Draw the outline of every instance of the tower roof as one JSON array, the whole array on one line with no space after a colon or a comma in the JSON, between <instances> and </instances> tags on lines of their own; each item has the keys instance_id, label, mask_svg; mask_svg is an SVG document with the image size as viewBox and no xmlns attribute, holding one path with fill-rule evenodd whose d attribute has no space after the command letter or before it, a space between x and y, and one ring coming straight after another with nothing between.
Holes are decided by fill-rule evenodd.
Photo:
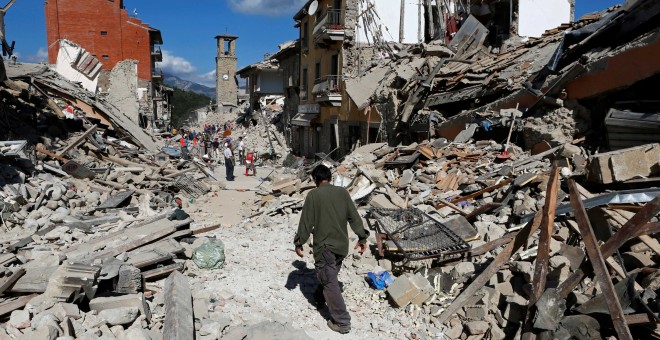
<instances>
[{"instance_id":1,"label":"tower roof","mask_svg":"<svg viewBox=\"0 0 660 340\"><path fill-rule=\"evenodd\" d=\"M222 39L220 38L227 40L234 40L238 39L238 36L227 34L222 34L215 36L215 39Z\"/></svg>"}]
</instances>

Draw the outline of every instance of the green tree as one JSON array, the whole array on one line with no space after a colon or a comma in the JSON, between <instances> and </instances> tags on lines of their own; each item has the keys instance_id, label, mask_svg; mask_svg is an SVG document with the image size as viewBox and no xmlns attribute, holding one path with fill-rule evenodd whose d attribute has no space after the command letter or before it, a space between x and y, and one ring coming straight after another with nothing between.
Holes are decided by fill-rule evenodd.
<instances>
[{"instance_id":1,"label":"green tree","mask_svg":"<svg viewBox=\"0 0 660 340\"><path fill-rule=\"evenodd\" d=\"M190 115L195 110L205 106L208 106L211 101L211 98L207 96L175 88L171 99L172 113L172 122L175 127L179 127Z\"/></svg>"}]
</instances>

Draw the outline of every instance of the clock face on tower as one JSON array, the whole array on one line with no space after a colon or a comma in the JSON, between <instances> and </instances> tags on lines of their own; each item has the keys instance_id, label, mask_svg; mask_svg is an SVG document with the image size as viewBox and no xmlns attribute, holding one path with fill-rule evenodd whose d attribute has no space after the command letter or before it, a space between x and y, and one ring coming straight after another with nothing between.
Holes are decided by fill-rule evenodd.
<instances>
[{"instance_id":1,"label":"clock face on tower","mask_svg":"<svg viewBox=\"0 0 660 340\"><path fill-rule=\"evenodd\" d=\"M229 79L229 75L227 74L223 74L222 79L226 81Z\"/></svg>"}]
</instances>

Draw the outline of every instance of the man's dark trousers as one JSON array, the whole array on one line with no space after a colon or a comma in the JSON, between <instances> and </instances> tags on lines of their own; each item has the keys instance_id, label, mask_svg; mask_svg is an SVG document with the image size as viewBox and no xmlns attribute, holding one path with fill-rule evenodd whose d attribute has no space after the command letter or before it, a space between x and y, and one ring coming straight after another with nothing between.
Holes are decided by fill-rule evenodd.
<instances>
[{"instance_id":1,"label":"man's dark trousers","mask_svg":"<svg viewBox=\"0 0 660 340\"><path fill-rule=\"evenodd\" d=\"M319 288L323 290L323 295L334 323L343 326L350 326L351 317L347 310L342 294L338 279L338 274L342 264L343 257L338 256L328 249L324 249L320 260L315 263L316 274L321 284Z\"/></svg>"},{"instance_id":2,"label":"man's dark trousers","mask_svg":"<svg viewBox=\"0 0 660 340\"><path fill-rule=\"evenodd\" d=\"M233 180L234 178L234 173L233 175L234 169L233 161L230 159L225 157L226 175L226 179L229 180Z\"/></svg>"}]
</instances>

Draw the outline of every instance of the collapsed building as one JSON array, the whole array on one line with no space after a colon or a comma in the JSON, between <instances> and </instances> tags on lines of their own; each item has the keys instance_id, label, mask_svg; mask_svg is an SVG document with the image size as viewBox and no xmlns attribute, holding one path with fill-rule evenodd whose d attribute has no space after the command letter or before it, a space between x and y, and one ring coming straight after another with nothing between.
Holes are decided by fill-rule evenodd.
<instances>
[{"instance_id":1,"label":"collapsed building","mask_svg":"<svg viewBox=\"0 0 660 340\"><path fill-rule=\"evenodd\" d=\"M375 112L379 108L368 109L363 100L362 93L383 79L371 78L363 82L359 79L375 65L398 59L397 55L412 46L434 42L443 44L453 39L459 25L464 24L471 12L494 30L488 39L498 46L519 35L533 36L542 31L572 20L573 6L572 1L552 1L534 5L527 1L467 1L377 1L313 1L309 0L294 17L296 25L300 29L299 42L299 81L294 85L299 89L294 101L299 101L297 114L290 118L292 148L299 154L308 155L320 152L329 153L334 151L332 157L338 159L357 146L377 141L388 141L390 135L382 123L388 120L389 111ZM413 66L411 76L417 76Z\"/></svg>"},{"instance_id":2,"label":"collapsed building","mask_svg":"<svg viewBox=\"0 0 660 340\"><path fill-rule=\"evenodd\" d=\"M386 63L374 67L359 78L346 83L361 86L360 91L348 89L356 103L374 108L381 114L390 142L420 140L428 136L439 136L452 139L469 124L482 133L498 125L499 110L518 108L524 113L523 122L518 128L522 133L513 135L528 150L542 141L554 146L585 134L595 146L619 147L637 145L653 140L647 136L633 137L630 130L614 131L622 127L620 120L636 121L641 116L634 112L654 110L646 104L652 98L647 89L657 80L658 62L653 56L658 47L657 26L653 22L658 10L656 3L645 1L629 1L625 5L587 16L575 22L546 31L541 37L524 39L518 44L500 47L497 54L483 43L489 32L475 17L470 17L447 46L433 42L420 48L407 50ZM632 110L625 114L620 110Z\"/></svg>"},{"instance_id":3,"label":"collapsed building","mask_svg":"<svg viewBox=\"0 0 660 340\"><path fill-rule=\"evenodd\" d=\"M99 3L64 0L46 1L45 6L48 47L48 60L58 72L71 81L80 82L85 89L92 92L98 92L109 96L108 100L130 116L132 121L143 128L163 130L168 128L171 118L171 109L169 103L173 91L163 86L163 75L156 64L163 61L163 55L159 45L163 44L161 32L128 13L122 1L108 1Z\"/></svg>"}]
</instances>

